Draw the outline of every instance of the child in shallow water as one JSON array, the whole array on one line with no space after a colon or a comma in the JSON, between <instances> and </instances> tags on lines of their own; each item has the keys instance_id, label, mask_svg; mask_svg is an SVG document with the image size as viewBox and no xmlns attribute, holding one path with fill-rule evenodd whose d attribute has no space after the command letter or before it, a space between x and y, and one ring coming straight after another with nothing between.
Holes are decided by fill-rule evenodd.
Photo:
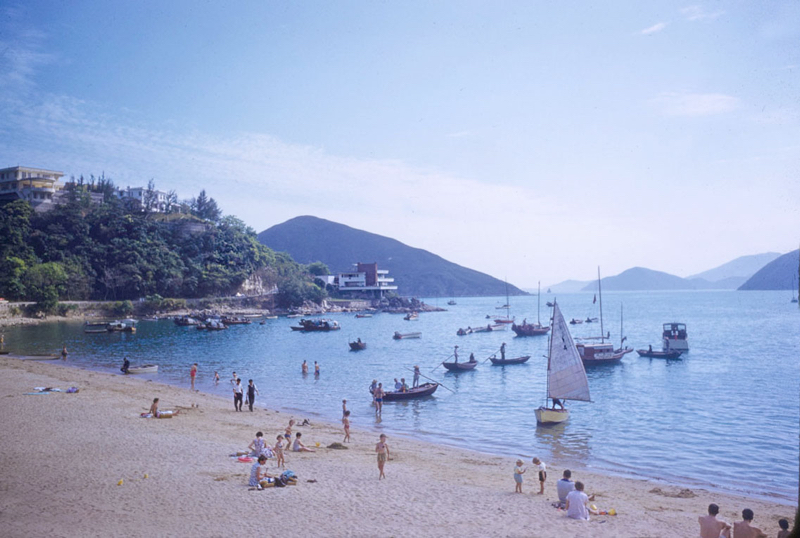
<instances>
[{"instance_id":1,"label":"child in shallow water","mask_svg":"<svg viewBox=\"0 0 800 538\"><path fill-rule=\"evenodd\" d=\"M523 466L523 461L519 459L516 461L516 465L514 469L514 478L516 485L515 493L523 493L522 490L523 479L522 475L524 474L526 470Z\"/></svg>"}]
</instances>

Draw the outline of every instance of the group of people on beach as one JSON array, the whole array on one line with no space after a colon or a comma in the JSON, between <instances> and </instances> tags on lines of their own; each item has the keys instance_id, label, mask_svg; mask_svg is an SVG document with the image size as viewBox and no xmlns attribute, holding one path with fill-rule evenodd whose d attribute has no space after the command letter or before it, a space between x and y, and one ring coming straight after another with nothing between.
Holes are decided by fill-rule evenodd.
<instances>
[{"instance_id":1,"label":"group of people on beach","mask_svg":"<svg viewBox=\"0 0 800 538\"><path fill-rule=\"evenodd\" d=\"M375 407L375 415L382 415L382 405L386 392L384 391L383 384L378 382L375 378L369 386L369 391L372 396L372 403ZM419 385L419 381L421 374L419 366L415 365L413 369L413 379L411 388L408 386L404 377L398 381L398 378L394 378L394 392L407 392L411 389L416 389Z\"/></svg>"},{"instance_id":2,"label":"group of people on beach","mask_svg":"<svg viewBox=\"0 0 800 538\"><path fill-rule=\"evenodd\" d=\"M767 538L767 534L757 527L751 526L755 517L753 510L746 508L742 511L742 520L734 523L731 525L724 521L716 518L719 513L719 506L713 503L708 506L708 514L698 518L700 529L700 538ZM789 521L781 518L778 522L780 530L777 534L777 538L789 538L791 535L789 529Z\"/></svg>"}]
</instances>

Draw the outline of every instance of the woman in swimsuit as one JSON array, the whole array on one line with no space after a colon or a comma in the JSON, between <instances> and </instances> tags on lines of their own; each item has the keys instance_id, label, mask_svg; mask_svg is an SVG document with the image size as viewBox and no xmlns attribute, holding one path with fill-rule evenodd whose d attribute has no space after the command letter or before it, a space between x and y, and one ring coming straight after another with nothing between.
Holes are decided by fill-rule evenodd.
<instances>
[{"instance_id":1,"label":"woman in swimsuit","mask_svg":"<svg viewBox=\"0 0 800 538\"><path fill-rule=\"evenodd\" d=\"M377 462L378 468L380 472L379 476L379 480L382 478L386 478L384 472L384 467L385 463L388 459L389 455L389 448L386 442L386 438L387 438L385 434L381 434L379 442L376 445L375 451L377 454Z\"/></svg>"}]
</instances>

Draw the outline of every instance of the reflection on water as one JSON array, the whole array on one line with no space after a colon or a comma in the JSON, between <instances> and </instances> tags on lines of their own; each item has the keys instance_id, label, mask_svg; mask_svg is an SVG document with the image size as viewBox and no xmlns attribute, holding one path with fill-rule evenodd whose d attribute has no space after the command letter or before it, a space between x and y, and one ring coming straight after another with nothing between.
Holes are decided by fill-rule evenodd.
<instances>
[{"instance_id":1,"label":"reflection on water","mask_svg":"<svg viewBox=\"0 0 800 538\"><path fill-rule=\"evenodd\" d=\"M485 325L484 316L506 298L464 298L447 312L422 314L412 329L423 333L420 339L394 341L391 334L411 330L402 316L383 314L359 320L348 314L333 315L343 328L335 333L299 334L288 329L295 321L283 318L213 333L175 326L170 321L140 322L137 333L84 334L81 322L5 328L5 350L26 353L57 353L66 344L70 362L116 374L126 355L132 364L159 363L158 381L188 386L190 364L199 362L197 389L231 398L230 375L234 370L244 379L254 379L262 394L257 405L288 410L298 416L319 416L339 424L342 398L347 398L354 428L373 428L391 434L413 435L443 443L510 455L537 455L546 461L663 478L690 485L711 476L715 483L706 485L794 500L799 482L795 464L798 459L800 370L795 366L800 347L797 331L800 313L781 292L609 293L602 297L615 311L624 300L627 342L636 349L659 344L662 323L675 320L687 324L691 350L678 360L648 359L628 353L620 364L588 369L592 403L570 402L571 418L567 423L550 428L537 428L533 409L545 402L547 337L518 338L506 331L455 336L458 327ZM441 387L431 399L384 403L383 416L376 418L366 386L375 378L389 390L395 377L412 378L408 369L419 364L423 375L444 383L454 394ZM586 317L591 308L592 293L558 296L565 317ZM474 353L480 363L472 372L448 373L440 365L458 344L462 356ZM496 351L506 341L508 356L531 355L527 364L498 367L481 361ZM512 316L534 318L536 313L536 297L513 298ZM592 324L569 326L574 337L592 336L597 329ZM321 364L321 376L300 375L301 361ZM359 337L370 344L365 351L351 352L348 343ZM742 454L747 454L748 473L741 473ZM213 384L214 370L223 378L218 387Z\"/></svg>"}]
</instances>

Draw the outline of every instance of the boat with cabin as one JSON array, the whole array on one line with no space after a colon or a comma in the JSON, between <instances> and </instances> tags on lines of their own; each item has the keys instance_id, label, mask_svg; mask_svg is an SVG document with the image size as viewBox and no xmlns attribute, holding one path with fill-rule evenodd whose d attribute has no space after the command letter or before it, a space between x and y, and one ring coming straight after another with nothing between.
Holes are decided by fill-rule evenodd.
<instances>
[{"instance_id":1,"label":"boat with cabin","mask_svg":"<svg viewBox=\"0 0 800 538\"><path fill-rule=\"evenodd\" d=\"M662 341L662 349L665 351L677 351L686 352L689 350L687 329L685 323L673 322L663 324Z\"/></svg>"},{"instance_id":2,"label":"boat with cabin","mask_svg":"<svg viewBox=\"0 0 800 538\"><path fill-rule=\"evenodd\" d=\"M300 326L291 326L292 331L311 332L327 332L340 329L338 322L334 320L324 319L300 319Z\"/></svg>"},{"instance_id":3,"label":"boat with cabin","mask_svg":"<svg viewBox=\"0 0 800 538\"><path fill-rule=\"evenodd\" d=\"M602 301L602 292L600 274L600 270L598 266L598 286L599 302L601 333L601 337L587 338L582 340L595 340L599 339L600 343L586 343L582 342L575 345L585 366L601 365L619 363L624 355L633 351L632 348L622 347L626 339L622 333L622 311L621 309L620 328L620 333L621 343L619 348L615 349L613 344L605 341L610 338L610 331L607 337L604 333Z\"/></svg>"},{"instance_id":4,"label":"boat with cabin","mask_svg":"<svg viewBox=\"0 0 800 538\"><path fill-rule=\"evenodd\" d=\"M546 399L552 400L552 406L544 405L535 410L537 423L541 425L551 425L565 422L569 417L569 411L561 405L560 409L555 408L563 400L591 401L587 376L581 359L559 307L558 303L554 300L553 314L551 321L551 330L547 360L547 380Z\"/></svg>"}]
</instances>

